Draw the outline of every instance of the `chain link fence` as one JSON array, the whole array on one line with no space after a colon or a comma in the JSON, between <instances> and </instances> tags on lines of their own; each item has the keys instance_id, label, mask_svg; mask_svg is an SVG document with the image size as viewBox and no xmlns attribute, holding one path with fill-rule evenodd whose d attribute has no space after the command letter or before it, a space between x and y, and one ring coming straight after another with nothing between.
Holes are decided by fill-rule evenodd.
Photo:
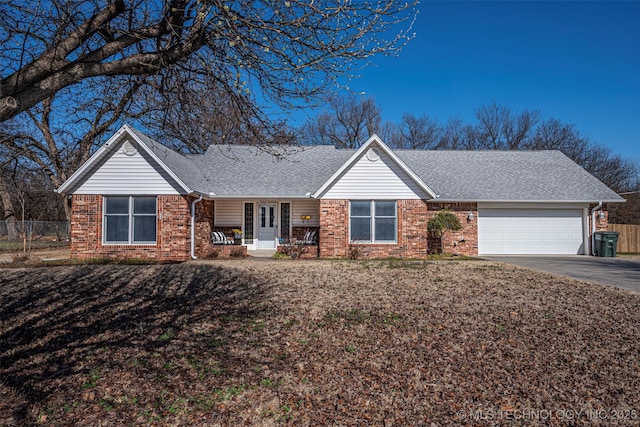
<instances>
[{"instance_id":1,"label":"chain link fence","mask_svg":"<svg viewBox=\"0 0 640 427\"><path fill-rule=\"evenodd\" d=\"M60 247L68 246L70 243L70 222L40 221L30 220L28 221L0 221L0 251L11 251L24 248L25 243L30 249Z\"/></svg>"}]
</instances>

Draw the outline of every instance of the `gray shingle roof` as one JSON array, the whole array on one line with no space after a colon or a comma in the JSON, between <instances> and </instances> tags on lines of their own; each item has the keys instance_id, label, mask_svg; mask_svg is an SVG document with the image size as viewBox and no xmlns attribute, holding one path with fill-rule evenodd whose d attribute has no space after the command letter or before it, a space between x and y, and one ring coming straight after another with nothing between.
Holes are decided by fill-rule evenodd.
<instances>
[{"instance_id":1,"label":"gray shingle roof","mask_svg":"<svg viewBox=\"0 0 640 427\"><path fill-rule=\"evenodd\" d=\"M475 201L624 201L617 194L562 153L558 151L434 151L397 150L397 155L425 182L444 200Z\"/></svg>"},{"instance_id":2,"label":"gray shingle roof","mask_svg":"<svg viewBox=\"0 0 640 427\"><path fill-rule=\"evenodd\" d=\"M447 151L395 150L396 155L431 188L439 195L439 199L449 201L547 201L572 202L623 201L622 198L559 151ZM266 150L251 146L229 145L210 146L204 155L183 156L165 147L138 131L133 132L190 188L204 194L212 193L220 197L303 197L318 190L355 152L327 146L286 148L275 156Z\"/></svg>"},{"instance_id":3,"label":"gray shingle roof","mask_svg":"<svg viewBox=\"0 0 640 427\"><path fill-rule=\"evenodd\" d=\"M303 197L308 193L312 193L328 180L353 153L353 151L336 149L332 146L320 146L292 149L274 154L259 148L250 146L217 145L210 147L204 155L190 157L193 164L204 173L213 192L218 196Z\"/></svg>"}]
</instances>

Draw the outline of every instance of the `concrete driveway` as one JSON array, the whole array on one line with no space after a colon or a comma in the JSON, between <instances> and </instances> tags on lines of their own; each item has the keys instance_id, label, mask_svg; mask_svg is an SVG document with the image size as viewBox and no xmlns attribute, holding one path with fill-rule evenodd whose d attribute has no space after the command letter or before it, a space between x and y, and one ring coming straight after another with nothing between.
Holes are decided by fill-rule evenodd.
<instances>
[{"instance_id":1,"label":"concrete driveway","mask_svg":"<svg viewBox=\"0 0 640 427\"><path fill-rule=\"evenodd\" d=\"M493 260L570 277L601 284L630 290L640 293L640 260L636 260L621 258L606 258L586 256L483 256L482 259Z\"/></svg>"}]
</instances>

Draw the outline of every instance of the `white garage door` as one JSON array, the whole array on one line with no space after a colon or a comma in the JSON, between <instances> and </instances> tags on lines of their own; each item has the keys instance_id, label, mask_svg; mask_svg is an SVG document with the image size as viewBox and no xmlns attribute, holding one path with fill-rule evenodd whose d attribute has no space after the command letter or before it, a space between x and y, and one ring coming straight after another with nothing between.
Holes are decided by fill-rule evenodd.
<instances>
[{"instance_id":1,"label":"white garage door","mask_svg":"<svg viewBox=\"0 0 640 427\"><path fill-rule=\"evenodd\" d=\"M536 209L478 209L478 250L480 255L505 254L581 254L583 249L582 220L582 209Z\"/></svg>"}]
</instances>

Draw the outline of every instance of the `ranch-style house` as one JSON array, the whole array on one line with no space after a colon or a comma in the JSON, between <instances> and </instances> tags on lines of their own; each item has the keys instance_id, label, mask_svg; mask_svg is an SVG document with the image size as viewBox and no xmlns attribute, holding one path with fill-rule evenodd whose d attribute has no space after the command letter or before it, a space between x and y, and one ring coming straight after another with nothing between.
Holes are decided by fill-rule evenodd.
<instances>
[{"instance_id":1,"label":"ranch-style house","mask_svg":"<svg viewBox=\"0 0 640 427\"><path fill-rule=\"evenodd\" d=\"M357 150L326 146L265 148L236 145L213 145L202 155L182 155L125 124L57 190L72 199L71 252L74 258L140 258L164 261L181 261L195 258L240 256L257 249L284 250L300 244L305 247L300 252L303 257L342 258L357 253L360 258L424 258L439 245L439 240L427 236L427 221L443 208L458 215L463 229L445 234L443 251L468 255L513 254L591 254L593 231L607 229L607 204L625 200L559 151L454 151L392 150L375 134Z\"/></svg>"}]
</instances>

